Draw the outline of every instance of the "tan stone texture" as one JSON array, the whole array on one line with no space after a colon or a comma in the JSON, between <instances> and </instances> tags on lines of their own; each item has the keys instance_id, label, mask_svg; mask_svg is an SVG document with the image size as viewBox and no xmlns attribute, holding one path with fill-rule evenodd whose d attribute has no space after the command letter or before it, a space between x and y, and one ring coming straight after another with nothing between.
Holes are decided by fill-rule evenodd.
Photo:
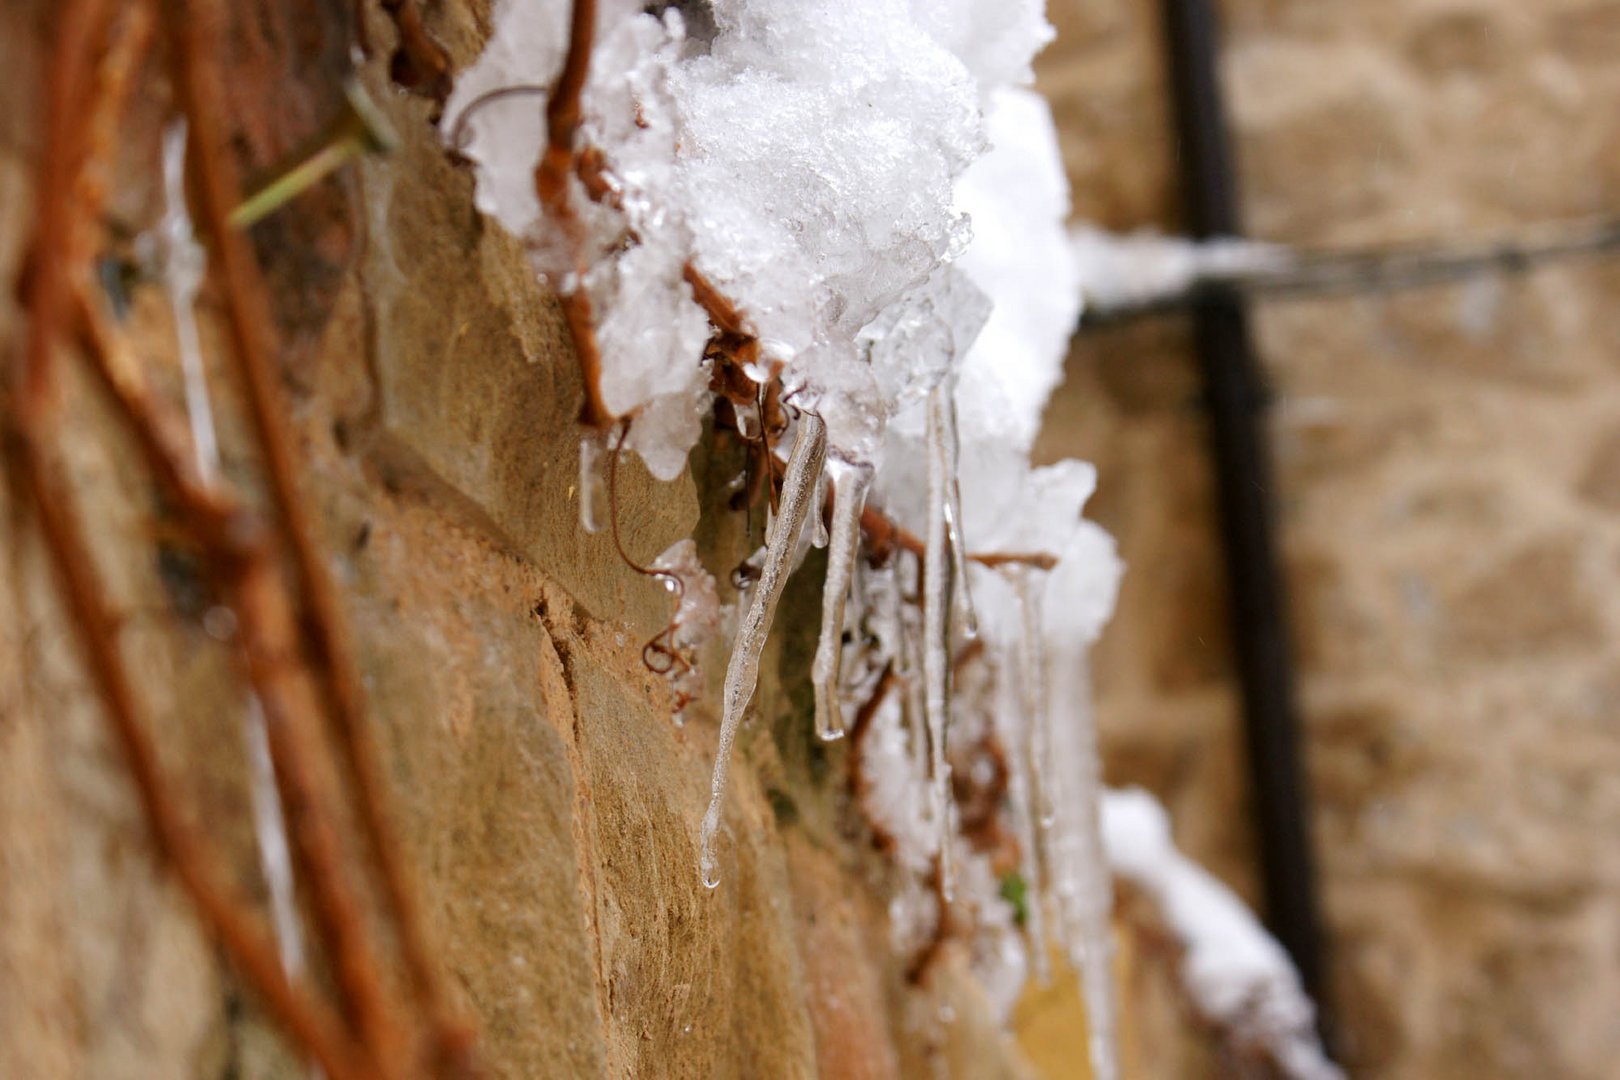
<instances>
[{"instance_id":1,"label":"tan stone texture","mask_svg":"<svg viewBox=\"0 0 1620 1080\"><path fill-rule=\"evenodd\" d=\"M1404 293L1265 303L1256 318L1260 353L1276 394L1270 424L1292 604L1342 1051L1355 1076L1394 1078L1613 1077L1620 1050L1620 866L1616 692L1620 401L1614 261L1588 258ZM1368 0L1226 0L1224 61L1249 229L1260 238L1307 245L1443 244L1518 226L1614 213L1620 170L1613 117L1620 108L1620 4L1603 0ZM1167 799L1184 846L1252 898L1253 865L1199 391L1184 326L1174 318L1081 336L1039 452L1046 457L1078 454L1099 464L1095 515L1118 536L1128 568L1119 614L1100 647L1097 680L1109 779L1146 784ZM1137 121L1143 152L1114 172L1095 126L1075 122L1083 98L1124 118L1157 117L1167 106L1158 69L1138 59L1158 49L1154 2L1054 6L1061 27L1086 38L1046 57L1041 80L1054 91L1079 212L1111 228L1174 227L1174 213L1147 218L1102 196L1116 183L1175 196L1162 120ZM1197 1075L1192 1065L1166 1059L1153 1075ZM1076 54L1107 77L1064 70Z\"/></svg>"},{"instance_id":2,"label":"tan stone texture","mask_svg":"<svg viewBox=\"0 0 1620 1080\"><path fill-rule=\"evenodd\" d=\"M667 593L622 563L607 534L585 535L577 523L578 377L559 310L531 276L518 245L473 211L471 177L440 148L426 101L388 86L384 49L362 75L404 137L402 150L319 185L253 231L272 294L283 375L309 499L355 638L410 861L456 997L477 1016L492 1077L1018 1077L1028 1073L952 946L919 986L889 944L887 867L847 804L845 748L813 745L807 677L820 586L817 559L791 584L752 718L740 739L721 837L722 885L700 884L696 848L719 725L701 705L677 727L669 688L642 663L642 646L670 617ZM207 937L152 849L50 579L30 516L3 479L0 494L0 1076L38 1078L305 1077ZM208 602L192 560L153 528L162 511L134 453L87 382L65 380L67 493L90 521L95 554L175 797L225 853L237 884L260 898L237 717L244 706L229 652L202 629ZM348 50L346 0L250 6L232 26L232 109L247 167L272 163L330 113ZM0 139L0 332L9 363L22 325L11 287L30 225L41 71L54 4L32 0L0 9L0 59L8 72ZM627 460L617 510L629 556L643 562L694 531L721 582L752 545L744 517L725 508L741 452L716 435L679 482L659 485ZM110 235L124 238L155 214L155 145L167 108L166 82L150 71L122 136ZM224 430L225 472L251 496L262 484L221 354L219 297L209 291L200 305ZM172 330L159 289L137 281L128 326L156 388L178 401ZM428 4L431 26L464 65L488 33L488 5ZM393 40L378 5L364 4L373 41Z\"/></svg>"}]
</instances>

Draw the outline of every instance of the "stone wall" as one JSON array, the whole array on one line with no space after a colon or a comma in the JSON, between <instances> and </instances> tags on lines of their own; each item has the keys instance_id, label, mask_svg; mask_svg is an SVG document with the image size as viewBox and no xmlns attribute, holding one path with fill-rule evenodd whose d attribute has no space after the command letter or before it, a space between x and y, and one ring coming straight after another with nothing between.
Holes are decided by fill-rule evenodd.
<instances>
[{"instance_id":1,"label":"stone wall","mask_svg":"<svg viewBox=\"0 0 1620 1080\"><path fill-rule=\"evenodd\" d=\"M1620 806L1609 778L1620 761L1617 576L1620 572L1620 378L1615 265L1598 258L1391 295L1265 303L1257 316L1259 348L1277 394L1271 424L1295 625L1342 1053L1358 1077L1608 1077L1619 1046L1620 942ZM1314 0L1227 0L1225 61L1249 225L1254 236L1287 243L1349 245L1456 241L1518 226L1614 213L1620 170L1613 117L1620 104L1620 3L1592 0L1378 0L1352 5ZM1118 538L1130 569L1097 669L1110 778L1156 789L1171 806L1183 844L1252 897L1253 864L1198 386L1184 324L1174 318L1082 335L1041 452L1090 458L1100 467L1095 514ZM1043 60L1042 82L1056 98L1079 214L1112 228L1175 227L1173 153L1159 58L1156 2L1058 5L1061 38Z\"/></svg>"},{"instance_id":2,"label":"stone wall","mask_svg":"<svg viewBox=\"0 0 1620 1080\"><path fill-rule=\"evenodd\" d=\"M1028 1068L970 975L965 949L948 942L919 982L889 944L889 869L846 800L847 748L814 743L807 683L821 573L814 559L792 585L732 774L716 890L700 885L696 850L719 724L701 703L679 727L669 687L644 666L641 647L670 617L668 594L578 524L578 378L557 304L536 285L517 246L473 211L471 178L439 146L426 101L390 87L385 51L363 68L365 82L404 137L401 151L318 186L252 234L271 286L281 365L309 499L356 639L411 862L456 997L479 1021L490 1075L512 1077L1021 1077ZM0 487L0 1076L42 1078L305 1076L207 938L148 842L127 777L55 594L29 510L8 477ZM239 719L244 704L229 650L208 635L195 560L165 544L161 503L95 389L77 374L63 383L65 489L90 522L96 558L175 798L223 851L238 886L263 900L249 821ZM350 2L247 5L231 29L229 104L247 167L271 164L331 115L348 54ZM57 4L30 0L0 9L0 62L8 72L0 129L0 335L9 366L22 332L13 289L34 206L32 170L41 150L42 73ZM687 478L660 486L626 460L616 507L629 557L643 562L694 530L723 588L761 523L726 507L741 449L717 435L706 439ZM153 69L122 128L109 234L119 246L156 214L156 150L169 90ZM219 296L207 293L201 311L224 428L226 473L250 495L262 484L223 356ZM178 401L173 331L159 288L137 280L125 327L155 388ZM429 4L431 29L465 65L487 32L488 4ZM372 41L392 40L380 5L365 4Z\"/></svg>"}]
</instances>

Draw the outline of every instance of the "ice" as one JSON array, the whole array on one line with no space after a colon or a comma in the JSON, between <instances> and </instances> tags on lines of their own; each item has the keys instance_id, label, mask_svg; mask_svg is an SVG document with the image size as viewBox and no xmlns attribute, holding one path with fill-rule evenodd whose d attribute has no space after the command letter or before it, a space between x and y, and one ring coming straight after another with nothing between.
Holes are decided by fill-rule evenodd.
<instances>
[{"instance_id":1,"label":"ice","mask_svg":"<svg viewBox=\"0 0 1620 1080\"><path fill-rule=\"evenodd\" d=\"M701 836L703 881L718 882L715 847L733 742L756 689L760 656L785 579L808 544L823 541L822 458L829 458L834 501L820 635L812 671L817 735L834 738L887 670L895 676L865 735L866 806L893 836L904 879L896 908L920 919L932 903L918 889L936 860L946 892L956 892L955 832L946 744L951 724L952 604L995 664L995 724L1011 735L1015 813L1031 896L1030 945L1044 964L1044 937L1060 938L1081 971L1095 1035L1094 1072L1103 1080L1115 1076L1108 938L1111 890L1098 829L1099 778L1085 667L1087 651L1112 607L1120 566L1107 536L1080 517L1095 475L1079 462L1032 470L1028 454L1080 311L1082 272L1066 229L1068 193L1048 106L1027 89L1032 54L1052 35L1039 0L879 0L857 5L804 4L801 0L713 0L647 10L636 0L601 0L578 149L591 149L595 187L568 180L569 221L547 220L533 194L533 169L544 139L541 99L520 95L487 102L465 122L465 151L477 166L479 206L522 240L536 272L558 289L583 289L594 310L604 403L616 417L633 419L626 442L659 478L680 473L711 399L704 345L713 329L687 283L693 269L731 304L760 349L746 373L761 383L776 378L798 429L757 582L743 590L725 682L719 750ZM485 54L459 79L446 116L455 118L492 89L553 82L567 37L569 0L503 0ZM961 904L983 923L975 949L1002 998L1018 945L1003 908L976 895L992 876L964 853ZM924 541L922 558L901 552L857 581L861 511L869 492L873 506ZM590 442L582 448L580 495L585 523L599 504ZM763 435L762 419L745 405L737 417L746 438ZM687 599L684 593L668 641L685 648ZM668 566L696 593L682 565L696 555L671 549ZM1013 556L999 574L967 556ZM852 624L866 630L859 645L842 642Z\"/></svg>"},{"instance_id":2,"label":"ice","mask_svg":"<svg viewBox=\"0 0 1620 1080\"><path fill-rule=\"evenodd\" d=\"M929 781L926 763L917 759L911 734L905 725L903 696L892 689L878 708L861 744L862 798L864 811L884 832L894 845L893 855L897 863L911 872L919 881L926 877L937 849L938 836L927 808Z\"/></svg>"},{"instance_id":3,"label":"ice","mask_svg":"<svg viewBox=\"0 0 1620 1080\"><path fill-rule=\"evenodd\" d=\"M1236 239L1219 239L1202 242L1144 231L1119 236L1088 224L1072 228L1070 235L1080 273L1080 286L1083 303L1100 314L1172 300L1205 283L1240 278L1246 274L1282 270L1296 259L1288 249L1272 244Z\"/></svg>"},{"instance_id":4,"label":"ice","mask_svg":"<svg viewBox=\"0 0 1620 1080\"><path fill-rule=\"evenodd\" d=\"M813 498L810 516L812 546L817 549L825 549L828 545L830 538L825 511L830 481L829 470L824 469Z\"/></svg>"},{"instance_id":5,"label":"ice","mask_svg":"<svg viewBox=\"0 0 1620 1080\"><path fill-rule=\"evenodd\" d=\"M1037 718L1028 711L1022 688L1023 667L1019 643L1009 642L995 653L997 726L1006 748L1009 772L1008 795L1020 851L1020 868L1026 887L1026 930L1036 976L1044 984L1051 978L1045 922L1045 884L1036 823L1034 776L1036 765L1032 751L1032 727Z\"/></svg>"},{"instance_id":6,"label":"ice","mask_svg":"<svg viewBox=\"0 0 1620 1080\"><path fill-rule=\"evenodd\" d=\"M912 0L912 11L933 36L961 60L984 86L1026 85L1033 80L1032 59L1055 35L1045 16L1045 0Z\"/></svg>"},{"instance_id":7,"label":"ice","mask_svg":"<svg viewBox=\"0 0 1620 1080\"><path fill-rule=\"evenodd\" d=\"M187 127L183 119L170 125L163 136L162 163L165 210L158 227L159 259L164 287L174 315L183 382L185 407L199 476L207 483L219 475L221 462L194 306L206 271L206 257L195 236L186 201L185 182ZM305 961L285 816L275 778L262 706L256 695L249 691L242 724L256 847L270 900L272 925L284 973L291 979L303 973Z\"/></svg>"},{"instance_id":8,"label":"ice","mask_svg":"<svg viewBox=\"0 0 1620 1080\"><path fill-rule=\"evenodd\" d=\"M736 634L724 684L722 726L711 786L711 798L701 826L700 872L705 885L712 888L720 884L714 846L722 811L730 756L735 737L757 687L760 659L822 469L826 454L826 427L819 417L806 412L798 418L798 428L782 486L779 514L769 540L767 555Z\"/></svg>"},{"instance_id":9,"label":"ice","mask_svg":"<svg viewBox=\"0 0 1620 1080\"><path fill-rule=\"evenodd\" d=\"M715 579L700 562L695 542L689 537L675 542L650 563L650 569L659 574L680 598L662 646L666 651L667 675L683 706L676 714L676 722L681 723L684 704L698 698L705 683L698 659L704 647L720 628L721 610Z\"/></svg>"},{"instance_id":10,"label":"ice","mask_svg":"<svg viewBox=\"0 0 1620 1080\"><path fill-rule=\"evenodd\" d=\"M946 448L949 383L935 387L928 400L928 467L926 547L923 568L923 670L925 713L930 746L931 808L937 828L941 829L940 866L942 892L948 902L953 896L954 870L950 847L950 770L945 746L949 721L949 696L950 658L948 652L949 607L951 587L947 547L948 453Z\"/></svg>"},{"instance_id":11,"label":"ice","mask_svg":"<svg viewBox=\"0 0 1620 1080\"><path fill-rule=\"evenodd\" d=\"M947 377L940 387L939 435L945 470L945 516L952 563L953 589L962 613L965 633L969 638L977 636L978 631L967 566L967 548L963 533L963 513L959 477L959 446L954 378Z\"/></svg>"},{"instance_id":12,"label":"ice","mask_svg":"<svg viewBox=\"0 0 1620 1080\"><path fill-rule=\"evenodd\" d=\"M1002 87L990 95L985 120L993 149L968 169L956 188L957 206L973 220L975 240L956 263L993 303L992 313L960 369L958 399L964 445L991 438L1026 451L1032 444L1047 397L1060 380L1069 343L1080 314L1079 272L1066 229L1069 195L1050 111L1044 99L1030 91Z\"/></svg>"},{"instance_id":13,"label":"ice","mask_svg":"<svg viewBox=\"0 0 1620 1080\"><path fill-rule=\"evenodd\" d=\"M1054 893L1073 967L1079 972L1087 1014L1093 1076L1101 1080L1112 1080L1120 1074L1114 981L1112 928L1113 886L1104 855L1099 818L1102 791L1087 658L1083 648L1070 640L1059 661L1048 665L1053 702L1062 704L1049 720L1049 757L1055 766L1046 770L1053 820L1047 834Z\"/></svg>"},{"instance_id":14,"label":"ice","mask_svg":"<svg viewBox=\"0 0 1620 1080\"><path fill-rule=\"evenodd\" d=\"M581 438L579 456L578 496L581 528L588 534L597 534L604 526L604 509L611 513L603 470L605 439L600 433L590 433Z\"/></svg>"},{"instance_id":15,"label":"ice","mask_svg":"<svg viewBox=\"0 0 1620 1080\"><path fill-rule=\"evenodd\" d=\"M176 120L164 133L162 155L165 210L158 227L162 279L174 317L185 398L198 474L208 482L218 471L219 451L195 311L196 300L206 268L206 256L196 240L186 203L184 178L187 129L185 120Z\"/></svg>"},{"instance_id":16,"label":"ice","mask_svg":"<svg viewBox=\"0 0 1620 1080\"><path fill-rule=\"evenodd\" d=\"M821 630L811 671L815 695L815 723L817 735L825 741L843 737L845 730L841 693L841 668L846 607L861 538L860 521L871 479L871 468L864 466L851 466L832 458L824 472L832 478L834 489L833 523L829 541L828 567L823 592ZM819 517L822 505L818 502L811 510Z\"/></svg>"},{"instance_id":17,"label":"ice","mask_svg":"<svg viewBox=\"0 0 1620 1080\"><path fill-rule=\"evenodd\" d=\"M1023 693L1022 705L1028 729L1028 751L1030 755L1031 806L1043 837L1053 824L1052 788L1048 771L1053 767L1049 737L1052 720L1047 683L1048 659L1044 627L1041 620L1040 588L1045 582L1033 580L1041 571L1027 567L1014 567L1009 574L1018 598L1020 618L1021 646L1018 652L1020 686Z\"/></svg>"},{"instance_id":18,"label":"ice","mask_svg":"<svg viewBox=\"0 0 1620 1080\"><path fill-rule=\"evenodd\" d=\"M1221 1028L1241 1049L1264 1052L1291 1080L1342 1080L1343 1072L1324 1055L1314 1031L1314 1010L1286 953L1230 890L1174 848L1167 814L1153 797L1138 788L1107 792L1101 808L1107 855L1115 873L1136 885L1153 903L1184 951L1181 967L1182 982L1195 1009L1207 1021Z\"/></svg>"},{"instance_id":19,"label":"ice","mask_svg":"<svg viewBox=\"0 0 1620 1080\"><path fill-rule=\"evenodd\" d=\"M292 866L284 812L274 778L274 769L269 749L265 718L258 697L250 695L244 723L244 734L250 778L250 799L261 868L269 892L272 924L283 970L290 979L301 975L305 968L304 942L297 909Z\"/></svg>"},{"instance_id":20,"label":"ice","mask_svg":"<svg viewBox=\"0 0 1620 1080\"><path fill-rule=\"evenodd\" d=\"M533 169L545 136L540 101L511 89L550 87L561 67L570 5L566 0L507 0L496 8L493 34L477 62L460 76L446 110L445 132L477 166L479 207L525 241L537 272L562 290L585 289L598 316L603 398L613 415L637 417L630 444L660 478L674 475L697 434L706 377L701 360L707 325L682 277L691 262L732 302L787 369L782 378L829 423L829 443L851 460L872 460L887 416L880 399L851 390L872 377L857 340L862 329L937 274L968 245L968 219L954 204L956 181L985 146L981 108L989 89L1007 79L1027 81L1030 58L1050 33L1037 3L936 5L888 0L859 5L804 5L793 0L724 0L651 14L629 0L602 0L583 108L582 139L602 154L610 196L595 206L578 180L567 182L572 220L547 222L533 190Z\"/></svg>"}]
</instances>

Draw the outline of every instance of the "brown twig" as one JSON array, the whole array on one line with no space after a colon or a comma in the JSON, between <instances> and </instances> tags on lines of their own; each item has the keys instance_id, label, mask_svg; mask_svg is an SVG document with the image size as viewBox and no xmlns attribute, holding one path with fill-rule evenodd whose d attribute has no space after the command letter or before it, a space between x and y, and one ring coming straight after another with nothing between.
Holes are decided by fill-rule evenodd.
<instances>
[{"instance_id":1,"label":"brown twig","mask_svg":"<svg viewBox=\"0 0 1620 1080\"><path fill-rule=\"evenodd\" d=\"M561 73L546 104L547 142L535 169L534 180L538 201L564 233L573 251L576 267L574 288L564 290L557 296L570 330L580 367L584 396L579 422L599 432L606 432L616 419L602 397L600 347L596 337L594 313L584 282L582 225L570 198L568 182L575 169L578 133L582 112L580 100L588 75L595 30L595 0L575 0L571 11L569 45Z\"/></svg>"},{"instance_id":2,"label":"brown twig","mask_svg":"<svg viewBox=\"0 0 1620 1080\"><path fill-rule=\"evenodd\" d=\"M332 1077L366 1076L363 1058L332 1017L288 982L272 947L221 882L209 851L185 824L169 798L116 643L116 623L106 606L80 522L60 495L44 454L57 432L53 369L76 282L87 266L80 258L90 208L99 201L97 132L112 131L106 112L120 112L129 77L145 47L141 13L130 15L107 52L99 87L90 77L91 58L108 23L104 0L70 0L64 10L50 74L48 120L38 188L40 203L25 298L29 319L23 366L14 381L15 422L10 456L39 518L45 545L113 730L128 760L139 800L156 843L202 915L240 971L292 1033Z\"/></svg>"},{"instance_id":3,"label":"brown twig","mask_svg":"<svg viewBox=\"0 0 1620 1080\"><path fill-rule=\"evenodd\" d=\"M102 600L103 588L94 573L81 524L59 499L59 490L41 460L40 449L51 441L49 427L39 425L30 414L39 408L32 401L24 406L13 454L28 485L48 551L115 734L123 748L147 822L157 846L204 919L239 970L289 1032L331 1078L342 1080L373 1075L365 1054L342 1029L329 1009L304 995L288 981L275 950L265 933L248 920L245 902L231 895L214 868L218 861L183 820L169 800L153 748L114 641L117 629Z\"/></svg>"},{"instance_id":4,"label":"brown twig","mask_svg":"<svg viewBox=\"0 0 1620 1080\"><path fill-rule=\"evenodd\" d=\"M883 561L896 547L920 558L925 555L926 547L922 540L871 505L862 510L861 528L866 537L870 554L875 561ZM1049 553L994 553L971 553L966 556L969 561L992 568L1010 565L1025 565L1048 571L1057 565L1058 559Z\"/></svg>"},{"instance_id":5,"label":"brown twig","mask_svg":"<svg viewBox=\"0 0 1620 1080\"><path fill-rule=\"evenodd\" d=\"M381 0L381 6L394 22L399 36L400 46L390 65L391 78L399 85L425 94L441 104L448 95L450 84L448 52L427 32L416 0ZM363 27L363 13L358 24Z\"/></svg>"},{"instance_id":6,"label":"brown twig","mask_svg":"<svg viewBox=\"0 0 1620 1080\"><path fill-rule=\"evenodd\" d=\"M170 48L176 68L177 95L192 129L191 147L203 224L213 241L216 267L220 270L232 351L243 381L250 419L265 459L272 496L310 608L308 627L337 698L346 697L333 657L337 635L335 606L293 477L296 470L290 442L282 426L283 408L272 368L268 313L257 267L241 233L230 226L229 214L240 201L240 189L224 148L224 124L218 110L225 95L214 64L221 53L215 13L183 0L172 0L165 7ZM396 1038L372 957L368 921L346 876L352 862L329 815L330 798L313 774L313 746L304 704L282 680L299 655L296 625L270 625L270 612L255 611L243 648L264 701L273 748L293 755L276 759L276 775L286 800L293 849L305 861L317 927L331 953L345 1004L370 1049L387 1071ZM250 563L238 584L244 605L267 602L273 594L266 576ZM346 700L335 712L344 720L353 715Z\"/></svg>"},{"instance_id":7,"label":"brown twig","mask_svg":"<svg viewBox=\"0 0 1620 1080\"><path fill-rule=\"evenodd\" d=\"M313 647L329 716L334 723L375 871L394 919L413 993L428 1015L435 1056L441 1067L463 1072L472 1070L472 1031L451 1008L442 988L387 808L375 741L366 712L356 664L332 581L295 479L298 467L284 418L286 412L273 364L266 295L257 265L241 233L229 227L229 215L240 198L240 188L225 147L225 126L217 109L224 98L215 60L221 54L211 18L183 0L172 0L167 10L171 47L179 72L178 89L191 125L202 218L215 243L216 263L221 273L230 341L243 383L251 423L264 456L272 498L291 553L307 611L301 623ZM347 949L339 949L338 964L356 981L364 984L366 961L350 931ZM386 1040L387 1019L377 1014L368 1023L378 1037Z\"/></svg>"},{"instance_id":8,"label":"brown twig","mask_svg":"<svg viewBox=\"0 0 1620 1080\"><path fill-rule=\"evenodd\" d=\"M623 563L635 573L662 581L675 600L676 612L670 622L643 646L643 665L654 674L665 677L673 683L692 668L692 661L677 647L675 638L680 625L680 606L685 597L686 583L678 574L655 566L643 566L630 557L623 544L619 525L618 474L619 460L632 421L621 420L618 436L610 453L607 470L610 533L616 551ZM690 702L690 696L677 690L675 713L680 714Z\"/></svg>"}]
</instances>

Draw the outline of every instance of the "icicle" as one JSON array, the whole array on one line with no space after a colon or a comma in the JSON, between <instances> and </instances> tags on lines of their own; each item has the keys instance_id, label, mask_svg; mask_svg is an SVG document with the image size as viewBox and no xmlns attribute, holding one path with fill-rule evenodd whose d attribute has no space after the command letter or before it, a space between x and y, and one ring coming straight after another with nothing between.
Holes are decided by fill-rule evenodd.
<instances>
[{"instance_id":1,"label":"icicle","mask_svg":"<svg viewBox=\"0 0 1620 1080\"><path fill-rule=\"evenodd\" d=\"M830 539L825 513L829 482L828 470L824 468L822 476L817 485L810 510L811 543L814 548L823 549L828 546Z\"/></svg>"},{"instance_id":2,"label":"icicle","mask_svg":"<svg viewBox=\"0 0 1620 1080\"><path fill-rule=\"evenodd\" d=\"M1054 656L1048 667L1053 702L1061 704L1045 718L1051 743L1050 758L1064 766L1050 774L1056 823L1049 836L1048 860L1064 921L1071 962L1080 974L1089 1023L1093 1075L1099 1080L1116 1080L1119 1072L1114 996L1112 924L1113 888L1101 832L1100 809L1102 786L1087 655Z\"/></svg>"},{"instance_id":3,"label":"icicle","mask_svg":"<svg viewBox=\"0 0 1620 1080\"><path fill-rule=\"evenodd\" d=\"M186 409L199 474L206 482L219 474L221 462L195 313L195 301L205 272L206 258L195 237L185 198L186 123L180 119L165 131L161 156L166 207L160 224L162 275L175 322ZM275 779L262 706L256 695L249 693L242 725L256 844L270 900L272 924L284 972L290 978L300 975L305 967L304 947L298 914L285 817Z\"/></svg>"},{"instance_id":4,"label":"icicle","mask_svg":"<svg viewBox=\"0 0 1620 1080\"><path fill-rule=\"evenodd\" d=\"M972 596L967 565L967 549L962 530L963 515L959 479L959 446L954 376L947 376L939 389L944 401L940 414L943 431L941 437L945 459L946 491L945 509L954 578L954 589L963 617L963 630L970 639L978 635L977 615Z\"/></svg>"},{"instance_id":5,"label":"icicle","mask_svg":"<svg viewBox=\"0 0 1620 1080\"><path fill-rule=\"evenodd\" d=\"M261 865L269 892L272 923L284 972L291 978L301 974L305 967L302 936L298 919L288 840L284 825L284 813L273 777L273 767L262 708L256 697L250 697L244 731L249 767L253 781L250 785L251 806Z\"/></svg>"},{"instance_id":6,"label":"icicle","mask_svg":"<svg viewBox=\"0 0 1620 1080\"><path fill-rule=\"evenodd\" d=\"M1047 659L1039 598L1032 575L1038 571L1015 567L1009 574L1019 602L1022 644L1020 651L1021 683L1033 762L1032 773L1032 803L1043 839L1053 826L1055 813L1048 771L1052 765L1050 704L1047 681Z\"/></svg>"},{"instance_id":7,"label":"icicle","mask_svg":"<svg viewBox=\"0 0 1620 1080\"><path fill-rule=\"evenodd\" d=\"M820 638L812 667L812 680L814 685L816 732L821 739L830 741L844 737L845 729L840 690L840 680L846 605L861 538L860 520L873 475L871 467L830 466L826 472L838 471L832 537L823 595ZM811 510L819 517L820 500Z\"/></svg>"},{"instance_id":8,"label":"icicle","mask_svg":"<svg viewBox=\"0 0 1620 1080\"><path fill-rule=\"evenodd\" d=\"M187 128L184 120L175 121L164 133L162 163L166 207L159 226L162 243L162 273L165 289L173 312L184 390L197 466L204 481L212 479L219 465L219 452L195 312L195 302L205 270L205 256L195 238L185 199L184 175Z\"/></svg>"},{"instance_id":9,"label":"icicle","mask_svg":"<svg viewBox=\"0 0 1620 1080\"><path fill-rule=\"evenodd\" d=\"M819 416L806 412L799 417L798 431L787 466L780 498L780 511L771 530L765 562L738 631L728 666L724 686L722 726L711 786L711 799L701 827L700 871L704 885L712 889L719 884L714 845L719 826L732 746L742 719L756 691L761 656L825 460L826 426Z\"/></svg>"},{"instance_id":10,"label":"icicle","mask_svg":"<svg viewBox=\"0 0 1620 1080\"><path fill-rule=\"evenodd\" d=\"M1028 711L1023 688L1025 677L1021 659L1029 643L1021 640L998 650L996 669L996 710L1007 745L1008 791L1021 858L1020 868L1026 887L1025 930L1036 976L1043 985L1050 982L1050 966L1045 925L1045 890L1035 818L1036 813L1032 779L1034 767L1032 734L1038 719Z\"/></svg>"},{"instance_id":11,"label":"icicle","mask_svg":"<svg viewBox=\"0 0 1620 1080\"><path fill-rule=\"evenodd\" d=\"M930 744L932 788L931 807L940 836L941 891L948 902L954 898L954 869L950 838L950 769L945 750L949 705L948 607L951 593L950 569L947 554L947 512L950 456L948 448L950 393L948 384L935 387L928 400L927 427L928 474L927 513L923 575L923 663L925 710Z\"/></svg>"},{"instance_id":12,"label":"icicle","mask_svg":"<svg viewBox=\"0 0 1620 1080\"><path fill-rule=\"evenodd\" d=\"M601 512L607 501L606 487L603 474L602 461L605 449L605 437L595 434L583 436L580 443L579 472L578 484L580 523L584 531L590 534L596 534L602 529L604 522Z\"/></svg>"}]
</instances>

